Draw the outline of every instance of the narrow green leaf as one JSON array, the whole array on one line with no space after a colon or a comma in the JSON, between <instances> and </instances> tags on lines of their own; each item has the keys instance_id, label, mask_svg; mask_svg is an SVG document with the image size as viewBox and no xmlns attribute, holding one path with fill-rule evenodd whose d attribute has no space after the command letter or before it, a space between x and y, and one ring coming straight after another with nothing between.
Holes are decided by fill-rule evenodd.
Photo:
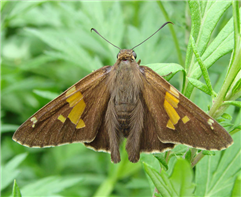
<instances>
[{"instance_id":1,"label":"narrow green leaf","mask_svg":"<svg viewBox=\"0 0 241 197\"><path fill-rule=\"evenodd\" d=\"M239 174L236 179L234 185L232 192L232 193L231 197L240 197L241 195L241 187L240 189L241 183L241 175Z\"/></svg>"},{"instance_id":2,"label":"narrow green leaf","mask_svg":"<svg viewBox=\"0 0 241 197\"><path fill-rule=\"evenodd\" d=\"M148 181L145 177L145 179L133 178L125 185L126 188L133 189L138 189L149 188Z\"/></svg>"},{"instance_id":3,"label":"narrow green leaf","mask_svg":"<svg viewBox=\"0 0 241 197\"><path fill-rule=\"evenodd\" d=\"M211 96L210 92L207 86L207 85L196 79L188 77L189 82L195 87L199 89L207 94ZM211 94L217 95L213 90L213 93Z\"/></svg>"},{"instance_id":4,"label":"narrow green leaf","mask_svg":"<svg viewBox=\"0 0 241 197\"><path fill-rule=\"evenodd\" d=\"M81 67L85 68L91 68L90 56L89 55L81 46L76 43L72 36L73 36L74 32L71 32L67 33L66 30L62 29L57 29L59 30L54 31L51 29L41 29L26 28L25 31L37 37L58 52L55 52L57 55L55 57L63 59L71 62L77 65L81 65ZM55 51L51 51L48 53L54 53L54 52ZM83 36L82 39L86 39ZM80 61L81 58L81 63Z\"/></svg>"},{"instance_id":5,"label":"narrow green leaf","mask_svg":"<svg viewBox=\"0 0 241 197\"><path fill-rule=\"evenodd\" d=\"M168 165L164 156L162 155L164 154L156 154L154 155L157 160L159 161L161 168L165 170L166 172L168 169Z\"/></svg>"},{"instance_id":6,"label":"narrow green leaf","mask_svg":"<svg viewBox=\"0 0 241 197\"><path fill-rule=\"evenodd\" d=\"M226 119L231 121L232 120L232 116L226 113L224 113L224 115L223 113L221 117L225 118Z\"/></svg>"},{"instance_id":7,"label":"narrow green leaf","mask_svg":"<svg viewBox=\"0 0 241 197\"><path fill-rule=\"evenodd\" d=\"M34 182L27 185L21 189L21 192L23 196L50 196L58 193L63 190L76 184L83 180L83 178L81 177L70 176L66 177L62 176L62 177L53 176L51 177L44 178Z\"/></svg>"},{"instance_id":8,"label":"narrow green leaf","mask_svg":"<svg viewBox=\"0 0 241 197\"><path fill-rule=\"evenodd\" d=\"M239 81L237 81L232 89L232 94L235 94L241 91L241 78L239 79L237 80ZM241 73L237 75L237 77L241 77Z\"/></svg>"},{"instance_id":9,"label":"narrow green leaf","mask_svg":"<svg viewBox=\"0 0 241 197\"><path fill-rule=\"evenodd\" d=\"M224 101L223 105L231 105L236 106L240 108L241 108L241 101Z\"/></svg>"},{"instance_id":10,"label":"narrow green leaf","mask_svg":"<svg viewBox=\"0 0 241 197\"><path fill-rule=\"evenodd\" d=\"M165 171L164 170L160 173L158 172L153 168L144 162L143 163L145 172L146 172L151 179L157 189L161 195L161 196L165 197L172 196L179 196L175 192L171 186L171 183Z\"/></svg>"},{"instance_id":11,"label":"narrow green leaf","mask_svg":"<svg viewBox=\"0 0 241 197\"><path fill-rule=\"evenodd\" d=\"M239 126L234 127L232 131L230 131L230 135L232 135L240 131L241 131L241 125L237 125Z\"/></svg>"},{"instance_id":12,"label":"narrow green leaf","mask_svg":"<svg viewBox=\"0 0 241 197\"><path fill-rule=\"evenodd\" d=\"M207 155L214 156L215 155L215 151L213 151L203 150L202 153L203 155Z\"/></svg>"},{"instance_id":13,"label":"narrow green leaf","mask_svg":"<svg viewBox=\"0 0 241 197\"><path fill-rule=\"evenodd\" d=\"M184 68L181 65L173 63L154 63L152 64L147 64L146 66L150 67L150 68L156 72L161 76L166 76L164 77L168 80L172 78L177 72L182 71L184 72Z\"/></svg>"},{"instance_id":14,"label":"narrow green leaf","mask_svg":"<svg viewBox=\"0 0 241 197\"><path fill-rule=\"evenodd\" d=\"M211 83L208 73L207 69L202 60L200 56L197 48L193 37L191 35L191 40L190 38L191 42L193 51L198 62L203 76L208 88L208 92L210 93L207 93L213 97L212 91L213 92Z\"/></svg>"},{"instance_id":15,"label":"narrow green leaf","mask_svg":"<svg viewBox=\"0 0 241 197\"><path fill-rule=\"evenodd\" d=\"M241 10L240 6L238 1L234 1L234 0L232 2L233 6L233 10L234 24L233 22L234 28L234 51L233 55L234 57L238 54L241 49L240 48L241 41L240 34L241 30L240 23L241 25L240 17L241 19L240 15L239 10Z\"/></svg>"},{"instance_id":16,"label":"narrow green leaf","mask_svg":"<svg viewBox=\"0 0 241 197\"><path fill-rule=\"evenodd\" d=\"M2 190L8 186L17 176L20 172L20 171L16 169L21 162L27 157L27 154L25 153L21 154L16 156L7 163L6 165L2 166L1 165L2 180L5 180L1 182L1 190Z\"/></svg>"},{"instance_id":17,"label":"narrow green leaf","mask_svg":"<svg viewBox=\"0 0 241 197\"><path fill-rule=\"evenodd\" d=\"M190 163L191 163L192 157L192 152L190 148L185 154L185 160L186 160Z\"/></svg>"},{"instance_id":18,"label":"narrow green leaf","mask_svg":"<svg viewBox=\"0 0 241 197\"><path fill-rule=\"evenodd\" d=\"M26 62L25 62L18 67L22 70L30 70L35 69L51 61L53 61L57 59L50 56L45 55L41 55L37 57L30 60Z\"/></svg>"},{"instance_id":19,"label":"narrow green leaf","mask_svg":"<svg viewBox=\"0 0 241 197\"><path fill-rule=\"evenodd\" d=\"M44 98L51 100L55 99L58 95L59 96L60 95L54 92L49 91L35 90L37 89L33 90L34 93Z\"/></svg>"},{"instance_id":20,"label":"narrow green leaf","mask_svg":"<svg viewBox=\"0 0 241 197\"><path fill-rule=\"evenodd\" d=\"M37 2L33 2L25 4L26 3L18 2L14 2L13 7L13 8L10 13L8 13L7 17L4 19L7 20L9 23L9 20L13 20L16 16L17 17L22 14L26 13L26 12L34 7L35 7L45 1L39 1ZM13 3L12 1L11 3Z\"/></svg>"},{"instance_id":21,"label":"narrow green leaf","mask_svg":"<svg viewBox=\"0 0 241 197\"><path fill-rule=\"evenodd\" d=\"M19 125L8 124L5 124L1 125L1 133L10 132L16 131L18 129Z\"/></svg>"},{"instance_id":22,"label":"narrow green leaf","mask_svg":"<svg viewBox=\"0 0 241 197\"><path fill-rule=\"evenodd\" d=\"M217 0L215 1L209 1L206 7L205 11L201 17L201 21L199 23L200 27L195 31L198 35L197 37L194 33L193 37L197 42L197 49L199 52L201 56L205 50L207 46L213 31L222 15L227 9L227 8L231 6L231 2L229 1L224 1L221 3ZM194 12L200 12L200 8L201 7L197 8L197 5L193 10L192 5L194 4L193 1L189 1L191 10L192 12L195 9L199 9L198 10ZM195 23L196 21L197 16L194 16L194 13L192 15L195 21L192 20L192 23ZM203 3L202 1L201 1L196 3L200 6ZM197 17L200 18L200 16Z\"/></svg>"},{"instance_id":23,"label":"narrow green leaf","mask_svg":"<svg viewBox=\"0 0 241 197\"><path fill-rule=\"evenodd\" d=\"M12 193L12 197L22 197L19 187L17 184L16 180L14 180L13 190Z\"/></svg>"},{"instance_id":24,"label":"narrow green leaf","mask_svg":"<svg viewBox=\"0 0 241 197\"><path fill-rule=\"evenodd\" d=\"M192 24L191 31L192 31L191 34L194 38L195 39L199 38L198 37L199 31L202 24L201 25L202 15L201 10L200 5L201 7L202 2L195 1L189 0L188 3L191 13Z\"/></svg>"}]
</instances>

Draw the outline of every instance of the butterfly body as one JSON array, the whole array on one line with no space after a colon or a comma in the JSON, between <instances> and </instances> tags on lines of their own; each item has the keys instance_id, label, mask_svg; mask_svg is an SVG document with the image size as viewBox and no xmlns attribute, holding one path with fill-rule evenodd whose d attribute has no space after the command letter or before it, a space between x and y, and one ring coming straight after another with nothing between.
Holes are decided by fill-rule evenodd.
<instances>
[{"instance_id":1,"label":"butterfly body","mask_svg":"<svg viewBox=\"0 0 241 197\"><path fill-rule=\"evenodd\" d=\"M127 144L126 148L128 152L129 159L136 163L139 159L140 145L140 138L143 127L144 117L143 118L144 111L142 102L140 96L143 86L143 82L141 78L141 74L139 65L137 64L133 55L133 50L121 50L118 56L118 60L113 67L107 80L107 86L109 87L110 97L105 117L105 122L108 132L110 140L110 146L111 154L112 159L115 163L120 161L119 150L119 145L123 137L127 137Z\"/></svg>"},{"instance_id":2,"label":"butterfly body","mask_svg":"<svg viewBox=\"0 0 241 197\"><path fill-rule=\"evenodd\" d=\"M75 84L37 112L18 128L12 139L23 145L31 147L42 147L55 146L68 143L81 142L97 151L103 151L111 153L111 158L114 163L118 163L120 159L119 146L123 137L127 138L126 148L130 162L137 162L140 156L140 152L162 152L172 148L177 144L183 144L200 149L213 150L221 150L230 146L233 142L231 136L214 120L179 92L170 84L164 79L149 68L144 66L140 66L135 60L135 52L132 50L121 50L118 56L116 63L112 66L105 66L90 74Z\"/></svg>"}]
</instances>

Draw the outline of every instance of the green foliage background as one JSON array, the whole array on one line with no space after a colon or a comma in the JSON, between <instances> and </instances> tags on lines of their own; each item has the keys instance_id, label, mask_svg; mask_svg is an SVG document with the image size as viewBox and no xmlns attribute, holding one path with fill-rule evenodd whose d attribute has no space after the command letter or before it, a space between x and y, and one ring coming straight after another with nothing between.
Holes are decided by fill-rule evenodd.
<instances>
[{"instance_id":1,"label":"green foliage background","mask_svg":"<svg viewBox=\"0 0 241 197\"><path fill-rule=\"evenodd\" d=\"M1 192L2 196L58 196L152 196L157 189L160 196L240 196L240 131L240 99L236 100L241 94L240 64L241 60L240 43L240 5L234 1L166 1L134 2L118 1L113 2L87 1L50 1L21 2L17 1L1 1L1 8L1 154ZM141 161L134 165L128 161L124 146L121 147L122 161L118 164L112 164L108 153L98 153L88 149L81 144L72 144L53 148L35 149L24 147L12 141L11 137L19 125L45 104L76 82L91 72L105 65L113 65L115 61L118 50L90 31L93 26L106 38L116 45L122 48L130 48L136 45L152 34L166 21L172 21L174 26L169 25L164 28L156 35L135 50L137 58L142 60L142 65L148 65L161 75L173 73L166 78L171 78L170 82L200 107L214 117L219 119L222 125L231 133L234 140L234 145L224 151L216 152L205 151L199 152L181 145L176 146L171 152L155 155L141 154ZM190 164L202 159L193 169ZM208 76L204 72L208 67ZM201 70L199 65L203 66Z\"/></svg>"}]
</instances>

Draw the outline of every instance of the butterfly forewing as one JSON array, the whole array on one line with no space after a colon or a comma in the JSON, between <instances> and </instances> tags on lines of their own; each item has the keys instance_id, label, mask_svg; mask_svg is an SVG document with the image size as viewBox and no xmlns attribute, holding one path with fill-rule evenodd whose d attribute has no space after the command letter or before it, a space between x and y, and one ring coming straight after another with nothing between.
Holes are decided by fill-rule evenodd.
<instances>
[{"instance_id":1,"label":"butterfly forewing","mask_svg":"<svg viewBox=\"0 0 241 197\"><path fill-rule=\"evenodd\" d=\"M230 135L218 123L199 108L179 92L164 79L149 68L143 66L141 68L144 73L143 81L145 79L144 85L143 96L146 104L151 114L154 119L157 130L157 134L160 141L164 143L170 143L183 144L191 146L197 148L211 150L219 150L224 149L231 145L233 141Z\"/></svg>"},{"instance_id":2,"label":"butterfly forewing","mask_svg":"<svg viewBox=\"0 0 241 197\"><path fill-rule=\"evenodd\" d=\"M110 66L106 66L92 73L75 84L55 99L49 103L37 112L18 128L13 137L14 140L23 145L33 147L39 147L54 146L67 143L78 142L89 142L93 141L97 134L97 132L100 127L107 105L109 97L109 93L106 87L106 81L107 75L110 70Z\"/></svg>"}]
</instances>

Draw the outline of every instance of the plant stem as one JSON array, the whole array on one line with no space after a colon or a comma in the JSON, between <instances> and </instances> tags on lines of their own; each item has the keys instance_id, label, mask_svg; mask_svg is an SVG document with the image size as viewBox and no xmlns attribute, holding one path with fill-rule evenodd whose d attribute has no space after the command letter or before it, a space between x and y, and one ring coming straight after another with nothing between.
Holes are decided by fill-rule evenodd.
<instances>
[{"instance_id":1,"label":"plant stem","mask_svg":"<svg viewBox=\"0 0 241 197\"><path fill-rule=\"evenodd\" d=\"M231 58L229 69L223 85L216 99L209 112L210 116L214 117L212 118L216 118L219 116L225 111L228 106L229 105L223 105L222 107L223 102L227 99L224 97L228 94L227 93L241 68L241 60L240 31L240 25L238 3L239 2L233 1L233 11L234 31L234 49L232 55L232 60Z\"/></svg>"},{"instance_id":2,"label":"plant stem","mask_svg":"<svg viewBox=\"0 0 241 197\"><path fill-rule=\"evenodd\" d=\"M192 169L205 155L203 155L202 151L199 153L198 154L193 160L191 164Z\"/></svg>"},{"instance_id":3,"label":"plant stem","mask_svg":"<svg viewBox=\"0 0 241 197\"><path fill-rule=\"evenodd\" d=\"M184 63L181 52L178 40L176 36L176 34L173 26L172 25L168 25L170 29L174 42L177 53L178 58L180 65L182 65L184 68ZM161 1L159 1L157 2L160 8L161 9L164 16L167 21L170 21L170 19L167 12L166 11Z\"/></svg>"}]
</instances>

